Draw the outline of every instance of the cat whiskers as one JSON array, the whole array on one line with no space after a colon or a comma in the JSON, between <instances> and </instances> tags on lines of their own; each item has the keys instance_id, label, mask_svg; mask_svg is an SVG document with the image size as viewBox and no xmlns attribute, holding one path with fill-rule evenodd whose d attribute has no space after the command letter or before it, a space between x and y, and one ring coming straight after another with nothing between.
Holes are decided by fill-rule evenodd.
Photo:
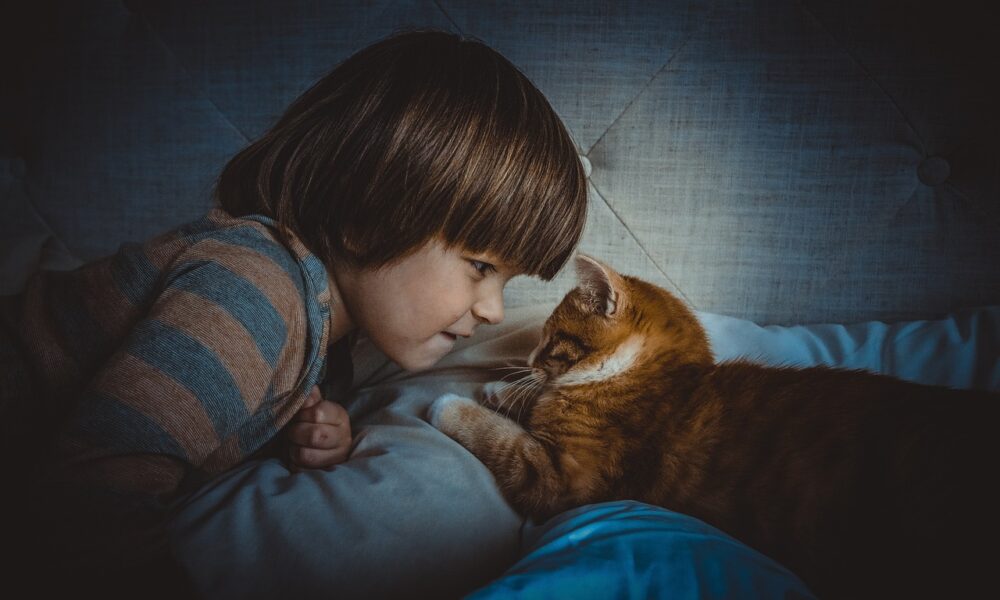
<instances>
[{"instance_id":1,"label":"cat whiskers","mask_svg":"<svg viewBox=\"0 0 1000 600\"><path fill-rule=\"evenodd\" d=\"M514 371L511 373L509 373L503 377L505 379L510 376L516 374L520 373L529 372L532 370L532 367L525 365L514 365L510 366L494 367L489 370L496 371L504 371L502 370Z\"/></svg>"},{"instance_id":2,"label":"cat whiskers","mask_svg":"<svg viewBox=\"0 0 1000 600\"><path fill-rule=\"evenodd\" d=\"M522 377L512 382L501 383L494 392L495 396L499 397L500 401L495 407L495 412L504 412L505 415L509 414L508 404L512 406L525 382L526 377ZM509 390L514 390L510 393L507 393Z\"/></svg>"},{"instance_id":3,"label":"cat whiskers","mask_svg":"<svg viewBox=\"0 0 1000 600\"><path fill-rule=\"evenodd\" d=\"M518 420L520 420L524 407L533 396L536 390L544 384L544 378L540 370L532 368L526 368L507 376L527 373L515 381L499 385L496 394L501 397L501 401L496 407L496 411L500 412L509 417L512 410L516 407L518 408ZM507 394L508 389L512 392Z\"/></svg>"},{"instance_id":4,"label":"cat whiskers","mask_svg":"<svg viewBox=\"0 0 1000 600\"><path fill-rule=\"evenodd\" d=\"M496 383L496 385L505 387L511 385L512 383L516 383L516 380L513 382L506 381L512 377L517 377L519 378L525 374L531 372L531 368L527 367L520 367L515 370L501 377Z\"/></svg>"},{"instance_id":5,"label":"cat whiskers","mask_svg":"<svg viewBox=\"0 0 1000 600\"><path fill-rule=\"evenodd\" d=\"M491 370L512 370L512 372L505 375L497 382L497 388L495 391L495 395L499 395L507 390L507 389L520 383L523 377L520 378L512 382L507 382L506 380L511 377L520 376L525 373L529 374L535 370L531 367L523 366L509 366L505 367L498 367Z\"/></svg>"},{"instance_id":6,"label":"cat whiskers","mask_svg":"<svg viewBox=\"0 0 1000 600\"><path fill-rule=\"evenodd\" d=\"M544 384L545 379L542 371L538 370L532 370L533 372L525 378L529 380L527 387L522 388L523 392L518 411L517 421L521 423L521 418L524 407L528 404L528 400L537 396L537 392Z\"/></svg>"}]
</instances>

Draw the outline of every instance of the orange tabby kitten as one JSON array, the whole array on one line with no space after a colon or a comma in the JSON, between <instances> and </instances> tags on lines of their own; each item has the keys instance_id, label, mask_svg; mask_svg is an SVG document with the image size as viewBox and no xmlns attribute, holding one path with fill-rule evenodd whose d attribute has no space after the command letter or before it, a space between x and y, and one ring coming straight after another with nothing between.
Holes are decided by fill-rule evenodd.
<instances>
[{"instance_id":1,"label":"orange tabby kitten","mask_svg":"<svg viewBox=\"0 0 1000 600\"><path fill-rule=\"evenodd\" d=\"M470 450L493 472L505 496L518 511L540 520L581 504L631 498L697 517L723 530L791 568L821 597L912 597L973 593L995 565L997 541L996 512L1000 510L992 476L997 451L996 420L1000 400L996 394L920 385L881 375L827 368L773 368L740 361L715 364L705 332L691 310L664 289L617 272L590 257L577 256L578 287L568 293L544 325L542 340L527 361L541 393L519 409L520 423L466 399L445 395L431 406L430 422ZM492 396L486 400L495 409L501 400Z\"/></svg>"}]
</instances>

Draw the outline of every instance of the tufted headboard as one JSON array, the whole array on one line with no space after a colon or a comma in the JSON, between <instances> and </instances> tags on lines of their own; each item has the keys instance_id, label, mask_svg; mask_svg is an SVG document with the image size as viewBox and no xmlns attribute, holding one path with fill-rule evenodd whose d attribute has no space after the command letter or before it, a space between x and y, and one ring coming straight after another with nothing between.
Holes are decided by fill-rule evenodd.
<instances>
[{"instance_id":1,"label":"tufted headboard","mask_svg":"<svg viewBox=\"0 0 1000 600\"><path fill-rule=\"evenodd\" d=\"M958 308L1000 303L1000 140L997 47L984 10L960 1L925 9L919 3L803 0L558 2L388 1L375 2L135 0L129 1L51 2L7 22L18 36L17 73L5 104L0 156L0 294L17 290L30 269L69 267L203 214L209 206L212 181L230 156L265 131L292 99L349 53L404 26L437 27L477 37L502 52L535 81L567 124L590 168L590 212L582 250L681 294L697 309L769 323L841 322L929 317ZM508 306L555 301L572 285L566 271L552 284L516 279L507 287Z\"/></svg>"}]
</instances>

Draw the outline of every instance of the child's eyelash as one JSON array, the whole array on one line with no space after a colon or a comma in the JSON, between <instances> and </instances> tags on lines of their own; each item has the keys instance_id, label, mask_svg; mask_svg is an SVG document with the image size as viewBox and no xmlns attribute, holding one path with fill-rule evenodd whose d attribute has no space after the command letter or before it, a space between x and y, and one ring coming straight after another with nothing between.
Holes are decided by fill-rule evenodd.
<instances>
[{"instance_id":1,"label":"child's eyelash","mask_svg":"<svg viewBox=\"0 0 1000 600\"><path fill-rule=\"evenodd\" d=\"M491 264L480 261L474 260L470 260L470 262L473 266L480 274L485 276L492 272L496 271L496 268Z\"/></svg>"}]
</instances>

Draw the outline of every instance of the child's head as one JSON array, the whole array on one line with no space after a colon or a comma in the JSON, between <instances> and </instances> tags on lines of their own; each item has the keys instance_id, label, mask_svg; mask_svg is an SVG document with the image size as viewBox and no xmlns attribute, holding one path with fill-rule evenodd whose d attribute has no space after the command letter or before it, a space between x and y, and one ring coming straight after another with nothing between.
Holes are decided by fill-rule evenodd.
<instances>
[{"instance_id":1,"label":"child's head","mask_svg":"<svg viewBox=\"0 0 1000 600\"><path fill-rule=\"evenodd\" d=\"M403 258L434 238L465 250L489 252L524 273L551 279L569 258L582 233L586 210L586 182L574 143L543 95L509 61L482 43L443 32L419 31L395 35L357 52L295 100L272 130L231 159L219 178L215 197L231 214L265 213L296 235L328 265L342 260L357 268L378 269Z\"/></svg>"}]
</instances>

